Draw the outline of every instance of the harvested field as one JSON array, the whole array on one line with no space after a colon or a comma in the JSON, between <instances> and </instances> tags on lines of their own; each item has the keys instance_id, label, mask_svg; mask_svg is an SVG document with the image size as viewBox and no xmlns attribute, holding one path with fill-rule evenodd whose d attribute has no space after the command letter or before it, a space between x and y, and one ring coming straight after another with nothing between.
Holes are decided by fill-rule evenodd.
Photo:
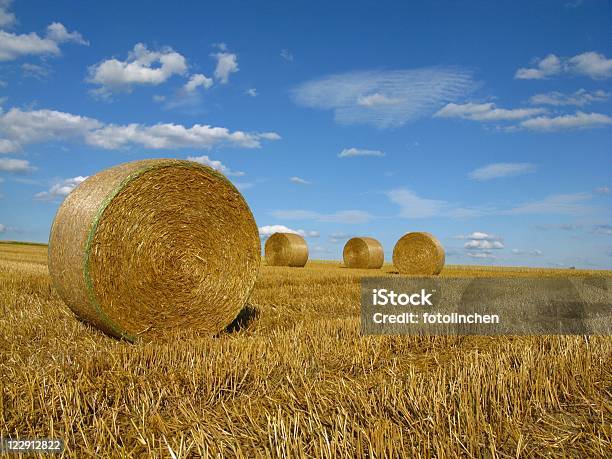
<instances>
[{"instance_id":1,"label":"harvested field","mask_svg":"<svg viewBox=\"0 0 612 459\"><path fill-rule=\"evenodd\" d=\"M131 344L119 342L76 320L52 288L46 265L46 246L0 244L0 435L15 437L54 437L66 440L68 457L255 457L259 456L346 457L408 457L418 455L429 457L608 457L612 446L612 339L608 337L360 337L359 332L359 278L376 274L397 275L390 264L378 271L340 268L340 262L309 262L304 269L263 266L247 307L231 331L217 338L189 338L186 334L167 344ZM582 276L592 274L612 276L612 271L599 271L445 266L440 276Z\"/></svg>"}]
</instances>

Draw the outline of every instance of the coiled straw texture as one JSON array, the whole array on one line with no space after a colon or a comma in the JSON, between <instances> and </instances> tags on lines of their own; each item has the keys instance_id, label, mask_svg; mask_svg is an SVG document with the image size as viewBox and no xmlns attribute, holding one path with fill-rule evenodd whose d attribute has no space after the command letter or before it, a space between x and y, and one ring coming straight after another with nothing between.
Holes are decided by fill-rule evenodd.
<instances>
[{"instance_id":1,"label":"coiled straw texture","mask_svg":"<svg viewBox=\"0 0 612 459\"><path fill-rule=\"evenodd\" d=\"M265 259L267 264L271 266L303 267L307 262L309 253L307 244L304 238L299 235L291 233L275 233L269 237L265 244Z\"/></svg>"},{"instance_id":2,"label":"coiled straw texture","mask_svg":"<svg viewBox=\"0 0 612 459\"><path fill-rule=\"evenodd\" d=\"M48 263L53 282L61 298L77 316L108 334L131 341L163 338L172 332L189 330L198 334L213 335L223 330L238 314L243 307L255 282L260 264L260 243L257 226L248 205L235 187L222 175L212 169L193 162L167 159L157 159L131 162L107 169L85 180L67 197L57 212L50 234Z\"/></svg>"},{"instance_id":3,"label":"coiled straw texture","mask_svg":"<svg viewBox=\"0 0 612 459\"><path fill-rule=\"evenodd\" d=\"M396 244L393 251L393 264L400 273L422 275L436 275L440 273L445 263L445 252L443 247L437 239L429 233L425 232L412 232L406 234L399 239Z\"/></svg>"},{"instance_id":4,"label":"coiled straw texture","mask_svg":"<svg viewBox=\"0 0 612 459\"><path fill-rule=\"evenodd\" d=\"M384 251L380 242L374 238L368 237L353 237L345 245L343 251L343 257L344 265L349 268L370 269L377 269L383 266L384 260Z\"/></svg>"}]
</instances>

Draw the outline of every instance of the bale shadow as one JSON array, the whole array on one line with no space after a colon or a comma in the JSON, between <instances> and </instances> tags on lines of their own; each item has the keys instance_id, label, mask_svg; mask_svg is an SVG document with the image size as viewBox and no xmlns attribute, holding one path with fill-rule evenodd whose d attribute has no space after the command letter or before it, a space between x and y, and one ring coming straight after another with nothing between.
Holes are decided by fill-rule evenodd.
<instances>
[{"instance_id":1,"label":"bale shadow","mask_svg":"<svg viewBox=\"0 0 612 459\"><path fill-rule=\"evenodd\" d=\"M259 311L254 307L248 304L243 307L243 308L239 313L237 317L226 327L225 332L228 333L234 333L247 328L251 323L259 317Z\"/></svg>"}]
</instances>

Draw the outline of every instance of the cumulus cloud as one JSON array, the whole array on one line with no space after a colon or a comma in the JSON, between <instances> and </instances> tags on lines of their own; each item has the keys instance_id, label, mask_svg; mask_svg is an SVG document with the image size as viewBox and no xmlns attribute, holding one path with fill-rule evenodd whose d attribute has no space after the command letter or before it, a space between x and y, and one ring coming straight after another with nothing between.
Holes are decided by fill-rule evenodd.
<instances>
[{"instance_id":1,"label":"cumulus cloud","mask_svg":"<svg viewBox=\"0 0 612 459\"><path fill-rule=\"evenodd\" d=\"M449 103L433 115L436 117L447 118L459 118L485 122L517 120L526 118L546 112L546 110L541 108L527 108L509 109L497 108L494 103L469 103L461 104Z\"/></svg>"},{"instance_id":2,"label":"cumulus cloud","mask_svg":"<svg viewBox=\"0 0 612 459\"><path fill-rule=\"evenodd\" d=\"M372 150L356 148L346 148L341 151L337 156L341 158L352 157L363 156L384 157L385 153L379 150Z\"/></svg>"},{"instance_id":3,"label":"cumulus cloud","mask_svg":"<svg viewBox=\"0 0 612 459\"><path fill-rule=\"evenodd\" d=\"M188 81L182 88L187 92L194 92L198 87L202 87L206 89L210 88L213 84L213 79L209 78L202 74L195 74L190 77Z\"/></svg>"},{"instance_id":4,"label":"cumulus cloud","mask_svg":"<svg viewBox=\"0 0 612 459\"><path fill-rule=\"evenodd\" d=\"M529 68L522 68L518 69L515 75L515 79L544 79L562 72L562 64L560 58L553 54L550 54L542 59L535 59L535 67Z\"/></svg>"},{"instance_id":5,"label":"cumulus cloud","mask_svg":"<svg viewBox=\"0 0 612 459\"><path fill-rule=\"evenodd\" d=\"M237 55L232 53L225 52L213 53L212 56L217 60L217 64L214 72L214 76L220 83L224 84L228 83L230 74L233 73L238 72L239 70L237 59Z\"/></svg>"},{"instance_id":6,"label":"cumulus cloud","mask_svg":"<svg viewBox=\"0 0 612 459\"><path fill-rule=\"evenodd\" d=\"M78 31L69 32L63 24L55 22L48 26L46 35L43 38L34 32L26 34L17 34L0 30L0 61L8 61L17 59L24 56L33 55L43 56L46 55L56 56L61 54L60 44L71 42L82 45L88 45L88 43Z\"/></svg>"},{"instance_id":7,"label":"cumulus cloud","mask_svg":"<svg viewBox=\"0 0 612 459\"><path fill-rule=\"evenodd\" d=\"M469 173L469 177L474 180L483 181L499 178L521 175L535 172L537 169L537 165L530 163L493 163L476 169Z\"/></svg>"},{"instance_id":8,"label":"cumulus cloud","mask_svg":"<svg viewBox=\"0 0 612 459\"><path fill-rule=\"evenodd\" d=\"M589 77L593 79L604 79L612 77L612 60L601 54L593 51L589 51L567 58L561 58L551 53L543 59L534 61L534 67L528 68L521 68L515 73L515 78L520 79L545 79L551 76L566 73L580 75Z\"/></svg>"},{"instance_id":9,"label":"cumulus cloud","mask_svg":"<svg viewBox=\"0 0 612 459\"><path fill-rule=\"evenodd\" d=\"M0 114L0 149L6 152L15 151L28 144L56 141L80 141L92 146L110 150L133 146L139 146L153 149L208 148L219 145L226 145L245 148L260 148L262 140L276 140L281 138L274 132L250 133L239 131L231 131L226 128L197 124L190 127L172 123L160 123L153 125L146 125L134 123L126 125L106 124L95 119L53 110L24 110L13 108L7 112Z\"/></svg>"},{"instance_id":10,"label":"cumulus cloud","mask_svg":"<svg viewBox=\"0 0 612 459\"><path fill-rule=\"evenodd\" d=\"M596 113L585 113L580 111L573 114L569 114L553 117L541 116L525 120L520 123L520 126L526 129L535 131L548 132L577 129L590 129L612 125L612 117L604 114Z\"/></svg>"},{"instance_id":11,"label":"cumulus cloud","mask_svg":"<svg viewBox=\"0 0 612 459\"><path fill-rule=\"evenodd\" d=\"M590 51L574 56L567 61L567 65L568 71L578 74L588 76L594 79L604 79L612 77L612 60L601 54Z\"/></svg>"},{"instance_id":12,"label":"cumulus cloud","mask_svg":"<svg viewBox=\"0 0 612 459\"><path fill-rule=\"evenodd\" d=\"M19 173L30 172L36 169L30 165L29 161L20 159L6 158L0 158L0 171L15 173Z\"/></svg>"},{"instance_id":13,"label":"cumulus cloud","mask_svg":"<svg viewBox=\"0 0 612 459\"><path fill-rule=\"evenodd\" d=\"M466 235L458 235L453 237L456 239L466 239L480 241L501 241L502 239L500 236L480 231L476 231Z\"/></svg>"},{"instance_id":14,"label":"cumulus cloud","mask_svg":"<svg viewBox=\"0 0 612 459\"><path fill-rule=\"evenodd\" d=\"M289 179L292 183L304 185L310 185L312 182L296 176L294 176Z\"/></svg>"},{"instance_id":15,"label":"cumulus cloud","mask_svg":"<svg viewBox=\"0 0 612 459\"><path fill-rule=\"evenodd\" d=\"M573 93L567 94L556 91L534 95L529 100L530 104L539 105L564 106L574 105L582 107L593 103L606 101L610 97L610 93L602 90L592 91L588 91L584 89L579 89Z\"/></svg>"},{"instance_id":16,"label":"cumulus cloud","mask_svg":"<svg viewBox=\"0 0 612 459\"><path fill-rule=\"evenodd\" d=\"M250 88L245 91L245 93L251 97L256 97L258 94L256 88Z\"/></svg>"},{"instance_id":17,"label":"cumulus cloud","mask_svg":"<svg viewBox=\"0 0 612 459\"><path fill-rule=\"evenodd\" d=\"M467 249L487 250L494 249L503 249L504 245L501 241L479 240L470 240L464 244L464 248Z\"/></svg>"},{"instance_id":18,"label":"cumulus cloud","mask_svg":"<svg viewBox=\"0 0 612 459\"><path fill-rule=\"evenodd\" d=\"M133 50L129 52L126 61L121 61L114 58L106 60L89 67L88 82L101 86L94 91L100 95L107 95L113 92L129 92L134 85L160 85L175 75L184 75L187 71L187 61L182 55L168 47L163 48L159 51L150 51L145 44L139 43L134 46Z\"/></svg>"},{"instance_id":19,"label":"cumulus cloud","mask_svg":"<svg viewBox=\"0 0 612 459\"><path fill-rule=\"evenodd\" d=\"M297 234L304 237L317 238L321 235L319 232L314 230L306 231L302 229L295 230L288 227L284 225L268 225L259 227L259 232L260 236L264 239L268 237L277 232Z\"/></svg>"},{"instance_id":20,"label":"cumulus cloud","mask_svg":"<svg viewBox=\"0 0 612 459\"><path fill-rule=\"evenodd\" d=\"M610 188L609 187L604 185L595 189L595 192L598 194L602 194L602 195L611 193L610 192Z\"/></svg>"},{"instance_id":21,"label":"cumulus cloud","mask_svg":"<svg viewBox=\"0 0 612 459\"><path fill-rule=\"evenodd\" d=\"M313 211L303 210L276 210L270 214L276 218L290 220L310 220L320 222L344 223L351 224L366 223L372 220L373 216L367 212L359 210L344 210L326 214Z\"/></svg>"},{"instance_id":22,"label":"cumulus cloud","mask_svg":"<svg viewBox=\"0 0 612 459\"><path fill-rule=\"evenodd\" d=\"M210 158L206 155L200 156L191 156L187 157L187 160L196 162L200 164L208 166L218 171L227 176L234 176L238 177L246 175L245 173L240 171L232 171L219 160L214 160Z\"/></svg>"},{"instance_id":23,"label":"cumulus cloud","mask_svg":"<svg viewBox=\"0 0 612 459\"><path fill-rule=\"evenodd\" d=\"M71 178L65 179L53 184L49 190L37 193L34 197L38 200L47 201L54 201L58 199L64 198L81 183L89 177L78 176Z\"/></svg>"},{"instance_id":24,"label":"cumulus cloud","mask_svg":"<svg viewBox=\"0 0 612 459\"><path fill-rule=\"evenodd\" d=\"M63 24L56 22L54 22L47 27L47 38L57 43L66 43L71 42L82 45L88 46L89 42L83 38L83 36L78 31L69 32Z\"/></svg>"},{"instance_id":25,"label":"cumulus cloud","mask_svg":"<svg viewBox=\"0 0 612 459\"><path fill-rule=\"evenodd\" d=\"M459 68L436 67L407 70L383 71L364 71L330 75L303 83L292 90L292 98L298 105L314 108L333 111L336 122L343 124L369 124L381 128L396 127L430 114L444 104L465 96L477 87L470 72Z\"/></svg>"}]
</instances>

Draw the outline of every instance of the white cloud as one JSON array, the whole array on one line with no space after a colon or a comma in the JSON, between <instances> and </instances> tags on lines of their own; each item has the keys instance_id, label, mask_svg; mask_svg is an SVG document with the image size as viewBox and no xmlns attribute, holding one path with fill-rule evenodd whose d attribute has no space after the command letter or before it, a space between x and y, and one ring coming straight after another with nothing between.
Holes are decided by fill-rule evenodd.
<instances>
[{"instance_id":1,"label":"white cloud","mask_svg":"<svg viewBox=\"0 0 612 459\"><path fill-rule=\"evenodd\" d=\"M66 43L71 42L82 45L88 46L89 42L83 38L83 36L78 31L69 32L63 24L56 22L54 22L47 27L47 32L46 36L51 40L57 43Z\"/></svg>"},{"instance_id":2,"label":"white cloud","mask_svg":"<svg viewBox=\"0 0 612 459\"><path fill-rule=\"evenodd\" d=\"M272 212L271 215L279 219L294 220L311 220L321 222L329 222L353 224L367 223L374 217L367 212L358 210L345 210L327 214L312 211L302 210L278 210Z\"/></svg>"},{"instance_id":3,"label":"white cloud","mask_svg":"<svg viewBox=\"0 0 612 459\"><path fill-rule=\"evenodd\" d=\"M492 260L497 258L498 257L491 252L489 251L482 251L480 252L467 252L466 255L471 258L488 260Z\"/></svg>"},{"instance_id":4,"label":"white cloud","mask_svg":"<svg viewBox=\"0 0 612 459\"><path fill-rule=\"evenodd\" d=\"M529 250L521 249L512 249L511 251L514 255L527 256L539 256L543 254L542 250L536 249Z\"/></svg>"},{"instance_id":5,"label":"white cloud","mask_svg":"<svg viewBox=\"0 0 612 459\"><path fill-rule=\"evenodd\" d=\"M604 185L595 189L595 192L598 194L608 194L610 193L610 189L609 187Z\"/></svg>"},{"instance_id":6,"label":"white cloud","mask_svg":"<svg viewBox=\"0 0 612 459\"><path fill-rule=\"evenodd\" d=\"M522 119L546 112L546 110L541 108L529 108L509 109L497 108L494 103L469 103L461 104L449 103L433 115L436 117L449 118L459 118L485 122L494 121L504 121Z\"/></svg>"},{"instance_id":7,"label":"white cloud","mask_svg":"<svg viewBox=\"0 0 612 459\"><path fill-rule=\"evenodd\" d=\"M522 68L518 69L515 75L515 79L544 79L550 76L558 74L562 71L562 63L560 58L553 54L551 54L540 60L535 60L536 67L532 68Z\"/></svg>"},{"instance_id":8,"label":"white cloud","mask_svg":"<svg viewBox=\"0 0 612 459\"><path fill-rule=\"evenodd\" d=\"M604 114L577 112L573 115L569 114L553 117L541 116L522 121L519 126L530 130L548 132L563 130L578 129L585 129L594 128L612 125L612 117Z\"/></svg>"},{"instance_id":9,"label":"white cloud","mask_svg":"<svg viewBox=\"0 0 612 459\"><path fill-rule=\"evenodd\" d=\"M213 79L209 78L202 74L195 74L190 77L188 81L183 87L184 90L188 92L192 92L196 90L200 86L206 89L210 88L213 84Z\"/></svg>"},{"instance_id":10,"label":"white cloud","mask_svg":"<svg viewBox=\"0 0 612 459\"><path fill-rule=\"evenodd\" d=\"M50 141L80 141L90 145L106 149L117 149L134 145L154 149L209 148L219 145L228 145L245 148L260 148L262 140L276 140L281 138L274 132L250 133L239 131L230 132L227 128L196 124L190 127L171 123L160 123L153 125L131 124L125 125L105 124L95 119L52 110L35 110L25 111L15 107L5 113L0 113L0 148L4 151L14 151L26 144L38 143Z\"/></svg>"},{"instance_id":11,"label":"white cloud","mask_svg":"<svg viewBox=\"0 0 612 459\"><path fill-rule=\"evenodd\" d=\"M503 249L504 245L501 241L479 240L470 240L463 245L465 249L487 250L494 249Z\"/></svg>"},{"instance_id":12,"label":"white cloud","mask_svg":"<svg viewBox=\"0 0 612 459\"><path fill-rule=\"evenodd\" d=\"M211 54L217 60L217 64L214 73L215 78L223 84L228 83L230 74L234 73L239 71L236 54L223 52Z\"/></svg>"},{"instance_id":13,"label":"white cloud","mask_svg":"<svg viewBox=\"0 0 612 459\"><path fill-rule=\"evenodd\" d=\"M258 94L256 88L250 88L245 91L246 94L252 97L256 97Z\"/></svg>"},{"instance_id":14,"label":"white cloud","mask_svg":"<svg viewBox=\"0 0 612 459\"><path fill-rule=\"evenodd\" d=\"M282 49L280 53L281 58L289 62L291 62L294 60L294 56L293 55L290 51L286 49Z\"/></svg>"},{"instance_id":15,"label":"white cloud","mask_svg":"<svg viewBox=\"0 0 612 459\"><path fill-rule=\"evenodd\" d=\"M542 199L524 203L506 211L500 212L501 214L512 215L537 214L553 214L580 215L588 212L593 209L585 205L585 202L592 199L592 195L588 193L575 193L573 194L561 194L551 195Z\"/></svg>"},{"instance_id":16,"label":"white cloud","mask_svg":"<svg viewBox=\"0 0 612 459\"><path fill-rule=\"evenodd\" d=\"M535 67L531 68L521 68L515 73L515 78L520 79L545 79L551 76L563 73L567 73L587 76L594 79L604 79L612 77L612 60L601 54L593 51L589 51L569 58L560 58L553 54L548 55L545 59L535 61Z\"/></svg>"},{"instance_id":17,"label":"white cloud","mask_svg":"<svg viewBox=\"0 0 612 459\"><path fill-rule=\"evenodd\" d=\"M49 75L50 71L48 68L40 65L28 63L23 63L21 67L24 76L28 77L32 77L41 80L43 80Z\"/></svg>"},{"instance_id":18,"label":"white cloud","mask_svg":"<svg viewBox=\"0 0 612 459\"><path fill-rule=\"evenodd\" d=\"M492 213L491 209L485 209L470 207L464 207L442 200L438 200L420 197L414 192L405 188L399 188L390 190L385 193L390 201L400 206L399 216L405 218L429 218L433 217L466 218L477 217Z\"/></svg>"},{"instance_id":19,"label":"white cloud","mask_svg":"<svg viewBox=\"0 0 612 459\"><path fill-rule=\"evenodd\" d=\"M348 157L365 156L384 157L385 153L379 150L372 150L356 148L344 148L338 155L338 157L343 158Z\"/></svg>"},{"instance_id":20,"label":"white cloud","mask_svg":"<svg viewBox=\"0 0 612 459\"><path fill-rule=\"evenodd\" d=\"M294 176L289 179L292 183L307 185L313 183L302 178L295 176Z\"/></svg>"},{"instance_id":21,"label":"white cloud","mask_svg":"<svg viewBox=\"0 0 612 459\"><path fill-rule=\"evenodd\" d=\"M54 55L56 56L61 54L59 44L68 42L72 42L83 45L88 45L79 32L68 32L66 28L60 23L53 23L48 26L46 37L42 37L33 32L26 34L16 34L0 30L0 61L5 61L14 60L20 57L30 55Z\"/></svg>"},{"instance_id":22,"label":"white cloud","mask_svg":"<svg viewBox=\"0 0 612 459\"><path fill-rule=\"evenodd\" d=\"M16 19L15 14L9 11L12 1L13 0L0 0L0 28L6 28L10 27L16 23Z\"/></svg>"},{"instance_id":23,"label":"white cloud","mask_svg":"<svg viewBox=\"0 0 612 459\"><path fill-rule=\"evenodd\" d=\"M71 178L65 179L53 184L49 190L37 193L34 197L38 200L49 201L53 201L57 199L66 197L69 193L81 183L89 177L78 176Z\"/></svg>"},{"instance_id":24,"label":"white cloud","mask_svg":"<svg viewBox=\"0 0 612 459\"><path fill-rule=\"evenodd\" d=\"M500 241L503 239L499 236L488 233L479 231L475 231L467 235L460 235L453 237L456 239L467 239L479 241Z\"/></svg>"},{"instance_id":25,"label":"white cloud","mask_svg":"<svg viewBox=\"0 0 612 459\"><path fill-rule=\"evenodd\" d=\"M109 59L89 67L88 82L101 86L95 92L101 95L107 95L113 92L130 91L133 85L158 85L163 83L174 75L184 75L187 71L187 61L182 55L168 47L166 47L159 51L149 51L144 43L137 43L133 50L129 52L126 60Z\"/></svg>"},{"instance_id":26,"label":"white cloud","mask_svg":"<svg viewBox=\"0 0 612 459\"><path fill-rule=\"evenodd\" d=\"M559 106L566 106L570 105L579 106L585 106L593 103L606 101L610 97L610 93L600 90L590 92L584 89L580 89L571 94L565 94L557 91L534 95L528 100L532 104Z\"/></svg>"},{"instance_id":27,"label":"white cloud","mask_svg":"<svg viewBox=\"0 0 612 459\"><path fill-rule=\"evenodd\" d=\"M413 192L404 188L400 188L386 192L388 198L394 203L400 205L400 216L406 218L427 218L441 215L447 210L448 204L446 201L436 200L419 197Z\"/></svg>"},{"instance_id":28,"label":"white cloud","mask_svg":"<svg viewBox=\"0 0 612 459\"><path fill-rule=\"evenodd\" d=\"M612 59L608 59L603 55L592 51L580 54L573 57L568 60L568 71L578 74L588 76L594 79L603 79L612 77Z\"/></svg>"},{"instance_id":29,"label":"white cloud","mask_svg":"<svg viewBox=\"0 0 612 459\"><path fill-rule=\"evenodd\" d=\"M7 231L7 227L5 225L1 224L0 225L0 233L3 233Z\"/></svg>"},{"instance_id":30,"label":"white cloud","mask_svg":"<svg viewBox=\"0 0 612 459\"><path fill-rule=\"evenodd\" d=\"M262 238L266 238L277 232L286 233L298 234L304 237L317 238L321 235L319 232L314 230L306 231L302 229L295 230L283 225L267 225L265 226L259 227L259 233Z\"/></svg>"},{"instance_id":31,"label":"white cloud","mask_svg":"<svg viewBox=\"0 0 612 459\"><path fill-rule=\"evenodd\" d=\"M303 106L333 111L337 122L343 124L369 124L381 128L396 127L432 113L442 105L466 95L476 87L470 72L457 68L444 68L439 67L407 70L383 71L365 71L331 75L303 83L292 90L292 98L298 104Z\"/></svg>"},{"instance_id":32,"label":"white cloud","mask_svg":"<svg viewBox=\"0 0 612 459\"><path fill-rule=\"evenodd\" d=\"M218 171L227 176L235 176L237 177L246 175L245 173L240 171L232 171L220 161L211 159L206 155L201 156L196 157L192 156L187 157L187 160L196 162L200 164L208 166Z\"/></svg>"},{"instance_id":33,"label":"white cloud","mask_svg":"<svg viewBox=\"0 0 612 459\"><path fill-rule=\"evenodd\" d=\"M30 172L36 169L30 165L29 161L20 159L4 158L0 158L0 171L10 172L15 173Z\"/></svg>"},{"instance_id":34,"label":"white cloud","mask_svg":"<svg viewBox=\"0 0 612 459\"><path fill-rule=\"evenodd\" d=\"M495 163L476 169L469 173L469 177L475 180L482 181L505 177L521 175L535 172L537 169L537 165L530 163Z\"/></svg>"},{"instance_id":35,"label":"white cloud","mask_svg":"<svg viewBox=\"0 0 612 459\"><path fill-rule=\"evenodd\" d=\"M401 103L401 99L396 99L390 98L383 94L379 93L375 93L365 96L360 96L357 100L357 104L366 107L371 107L389 105L393 105Z\"/></svg>"}]
</instances>

